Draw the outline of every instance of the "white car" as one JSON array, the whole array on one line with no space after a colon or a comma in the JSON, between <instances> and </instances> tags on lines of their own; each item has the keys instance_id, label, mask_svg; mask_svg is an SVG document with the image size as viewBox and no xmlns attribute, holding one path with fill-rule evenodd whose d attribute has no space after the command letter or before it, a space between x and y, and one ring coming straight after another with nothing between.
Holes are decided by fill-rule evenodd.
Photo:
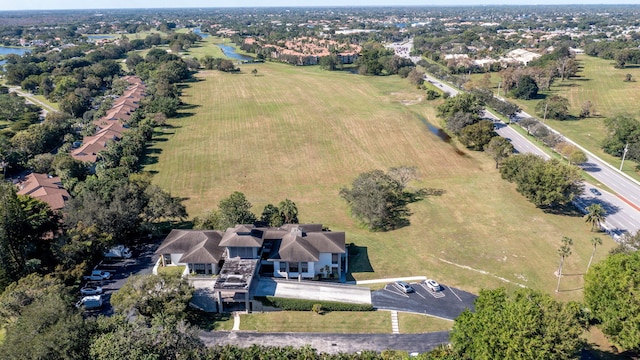
<instances>
[{"instance_id":1,"label":"white car","mask_svg":"<svg viewBox=\"0 0 640 360\"><path fill-rule=\"evenodd\" d=\"M98 281L107 280L111 278L111 273L106 271L100 270L93 270L91 274L83 277L84 280L93 281Z\"/></svg>"},{"instance_id":2,"label":"white car","mask_svg":"<svg viewBox=\"0 0 640 360\"><path fill-rule=\"evenodd\" d=\"M86 285L80 289L80 292L83 296L98 295L103 293L103 289L99 286Z\"/></svg>"},{"instance_id":3,"label":"white car","mask_svg":"<svg viewBox=\"0 0 640 360\"><path fill-rule=\"evenodd\" d=\"M430 279L426 279L428 280L425 280L425 284L429 290L436 292L441 290L441 287L439 283L434 280Z\"/></svg>"},{"instance_id":4,"label":"white car","mask_svg":"<svg viewBox=\"0 0 640 360\"><path fill-rule=\"evenodd\" d=\"M103 300L102 295L96 295L92 296L86 296L76 303L76 307L79 308L84 307L84 309L96 309L101 308L103 304Z\"/></svg>"}]
</instances>

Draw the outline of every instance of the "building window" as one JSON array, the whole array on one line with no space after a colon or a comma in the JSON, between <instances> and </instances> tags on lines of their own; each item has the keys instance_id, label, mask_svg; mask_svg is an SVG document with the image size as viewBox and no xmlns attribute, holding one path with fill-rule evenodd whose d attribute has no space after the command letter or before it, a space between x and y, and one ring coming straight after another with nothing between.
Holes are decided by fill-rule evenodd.
<instances>
[{"instance_id":1,"label":"building window","mask_svg":"<svg viewBox=\"0 0 640 360\"><path fill-rule=\"evenodd\" d=\"M297 273L299 269L298 267L298 263L296 262L292 262L290 263L289 264L289 272L295 272Z\"/></svg>"},{"instance_id":2,"label":"building window","mask_svg":"<svg viewBox=\"0 0 640 360\"><path fill-rule=\"evenodd\" d=\"M165 267L166 265L170 265L172 264L171 259L171 255L169 254L165 254L163 255Z\"/></svg>"},{"instance_id":3,"label":"building window","mask_svg":"<svg viewBox=\"0 0 640 360\"><path fill-rule=\"evenodd\" d=\"M286 262L279 262L279 266L280 272L286 272Z\"/></svg>"},{"instance_id":4,"label":"building window","mask_svg":"<svg viewBox=\"0 0 640 360\"><path fill-rule=\"evenodd\" d=\"M335 253L333 254L332 255L332 264L338 264L339 256L339 254Z\"/></svg>"},{"instance_id":5,"label":"building window","mask_svg":"<svg viewBox=\"0 0 640 360\"><path fill-rule=\"evenodd\" d=\"M196 274L205 274L205 264L194 264L194 270Z\"/></svg>"},{"instance_id":6,"label":"building window","mask_svg":"<svg viewBox=\"0 0 640 360\"><path fill-rule=\"evenodd\" d=\"M306 273L308 272L308 262L302 262L301 265L301 272Z\"/></svg>"}]
</instances>

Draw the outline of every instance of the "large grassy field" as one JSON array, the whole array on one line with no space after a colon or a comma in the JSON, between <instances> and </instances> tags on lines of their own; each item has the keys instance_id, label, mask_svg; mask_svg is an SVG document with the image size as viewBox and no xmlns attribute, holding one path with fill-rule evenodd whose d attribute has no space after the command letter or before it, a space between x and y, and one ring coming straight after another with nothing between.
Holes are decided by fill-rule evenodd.
<instances>
[{"instance_id":1,"label":"large grassy field","mask_svg":"<svg viewBox=\"0 0 640 360\"><path fill-rule=\"evenodd\" d=\"M640 67L631 67L623 69L613 68L615 62L585 55L577 55L580 68L577 77L563 82L559 80L555 81L550 91L542 91L543 95L557 94L568 99L570 103L570 113L575 116L579 114L583 104L587 101L591 102L595 111L595 116L590 118L568 121L546 120L549 125L583 146L616 167L620 166L620 158L614 157L603 152L600 146L607 133L604 123L605 118L621 114L639 115L638 103L640 90L640 81L624 82L626 74L631 74L633 79L640 80ZM530 101L510 99L530 114L535 116L535 107L538 102L543 101L542 98ZM636 162L627 161L623 169L626 173L640 180L640 176L635 171ZM491 80L496 89L500 78L498 74L492 74ZM484 75L474 75L471 79L478 80Z\"/></svg>"},{"instance_id":2,"label":"large grassy field","mask_svg":"<svg viewBox=\"0 0 640 360\"><path fill-rule=\"evenodd\" d=\"M189 104L178 119L171 119L149 150L147 170L155 173L154 182L177 196L188 198L185 203L191 216L201 215L235 190L243 192L254 205L254 212L259 214L265 205L289 198L298 204L300 222L321 222L333 230L347 232L347 241L361 247L358 256L349 263L355 280L416 275L432 276L445 284L476 292L481 288L522 285L553 293L556 281L554 274L559 260L556 251L563 235L574 239L573 253L567 260L559 299L580 299L583 273L591 253L589 239L593 236L581 217L549 214L536 208L514 190L514 186L502 180L491 159L484 154L467 151L454 143L444 143L427 129L423 119L437 125L434 103L423 101L424 94L399 77L365 77L347 73L325 72L315 67L296 67L273 63L244 65L241 73L203 72L198 75L199 80L185 89L183 100ZM340 188L348 185L361 172L401 165L416 166L423 178L412 186L442 188L446 193L412 205L411 225L392 232L372 233L363 229L349 216L346 204L338 195ZM603 235L605 243L596 254L596 261L602 258L614 242ZM258 69L258 77L249 73L254 67Z\"/></svg>"}]
</instances>

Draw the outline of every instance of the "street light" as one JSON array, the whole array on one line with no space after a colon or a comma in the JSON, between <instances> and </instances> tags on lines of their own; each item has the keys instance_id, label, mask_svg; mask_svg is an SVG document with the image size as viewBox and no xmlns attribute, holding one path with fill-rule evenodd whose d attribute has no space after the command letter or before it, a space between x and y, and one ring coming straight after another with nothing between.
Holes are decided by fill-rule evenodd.
<instances>
[{"instance_id":1,"label":"street light","mask_svg":"<svg viewBox=\"0 0 640 360\"><path fill-rule=\"evenodd\" d=\"M623 155L620 167L620 169L618 170L622 171L623 165L626 157L627 151L628 153L628 148L629 144L627 143L623 151Z\"/></svg>"}]
</instances>

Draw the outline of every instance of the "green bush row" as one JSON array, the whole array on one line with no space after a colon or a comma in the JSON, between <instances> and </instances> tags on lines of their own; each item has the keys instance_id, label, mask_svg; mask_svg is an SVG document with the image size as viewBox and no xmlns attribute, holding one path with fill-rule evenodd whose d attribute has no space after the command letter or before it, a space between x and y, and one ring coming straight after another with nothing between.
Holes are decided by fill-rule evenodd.
<instances>
[{"instance_id":1,"label":"green bush row","mask_svg":"<svg viewBox=\"0 0 640 360\"><path fill-rule=\"evenodd\" d=\"M372 304L356 304L336 302L326 301L295 299L272 297L257 297L254 299L261 301L264 305L278 308L283 310L296 311L312 311L313 305L316 304L322 304L322 311L374 311Z\"/></svg>"}]
</instances>

